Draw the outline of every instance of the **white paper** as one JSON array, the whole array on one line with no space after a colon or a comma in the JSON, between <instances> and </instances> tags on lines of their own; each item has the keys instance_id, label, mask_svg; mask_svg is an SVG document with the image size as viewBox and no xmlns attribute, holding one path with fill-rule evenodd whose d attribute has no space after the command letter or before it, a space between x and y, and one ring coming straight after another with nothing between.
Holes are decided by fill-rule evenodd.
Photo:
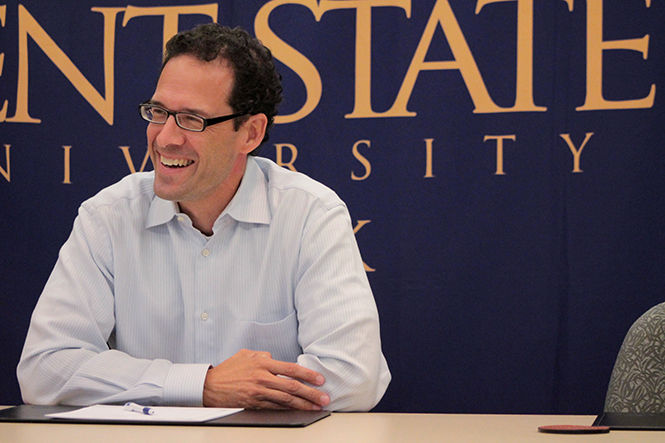
<instances>
[{"instance_id":1,"label":"white paper","mask_svg":"<svg viewBox=\"0 0 665 443\"><path fill-rule=\"evenodd\" d=\"M122 405L96 405L61 413L45 414L55 418L77 420L104 421L168 422L202 422L211 420L229 415L242 411L242 408L216 408L194 407L171 407L149 406L155 411L153 415L147 415L142 413L125 410Z\"/></svg>"}]
</instances>

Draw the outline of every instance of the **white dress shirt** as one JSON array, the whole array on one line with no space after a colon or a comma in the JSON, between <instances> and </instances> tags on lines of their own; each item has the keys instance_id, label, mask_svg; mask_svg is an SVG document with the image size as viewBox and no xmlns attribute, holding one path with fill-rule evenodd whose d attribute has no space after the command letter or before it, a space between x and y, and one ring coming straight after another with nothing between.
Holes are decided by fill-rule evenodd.
<instances>
[{"instance_id":1,"label":"white dress shirt","mask_svg":"<svg viewBox=\"0 0 665 443\"><path fill-rule=\"evenodd\" d=\"M17 372L23 398L26 403L84 405L132 400L155 404L201 405L206 370L245 348L270 352L274 359L294 362L321 373L327 379L321 389L331 397L330 410L369 410L380 400L391 378L381 350L378 314L354 236L347 208L334 192L302 174L285 170L267 159L250 157L238 192L214 224L214 235L207 237L193 227L188 215L178 211L178 205L153 195L153 172L131 174L82 204L72 230L35 308Z\"/></svg>"}]
</instances>

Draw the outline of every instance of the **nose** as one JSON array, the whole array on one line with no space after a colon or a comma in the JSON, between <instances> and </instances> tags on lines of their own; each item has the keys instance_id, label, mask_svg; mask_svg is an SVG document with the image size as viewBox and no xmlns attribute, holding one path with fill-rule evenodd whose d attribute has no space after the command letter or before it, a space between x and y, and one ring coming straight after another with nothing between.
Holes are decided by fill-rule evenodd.
<instances>
[{"instance_id":1,"label":"nose","mask_svg":"<svg viewBox=\"0 0 665 443\"><path fill-rule=\"evenodd\" d=\"M160 146L181 145L185 143L185 137L184 130L177 125L174 116L170 115L163 125L156 125L158 132L155 138L155 140Z\"/></svg>"}]
</instances>

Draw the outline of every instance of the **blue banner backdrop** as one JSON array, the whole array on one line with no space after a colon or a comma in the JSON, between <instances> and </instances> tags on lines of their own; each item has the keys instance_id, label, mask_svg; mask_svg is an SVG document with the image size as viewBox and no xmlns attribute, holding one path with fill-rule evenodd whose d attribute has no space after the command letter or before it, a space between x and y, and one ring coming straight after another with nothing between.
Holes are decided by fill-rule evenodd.
<instances>
[{"instance_id":1,"label":"blue banner backdrop","mask_svg":"<svg viewBox=\"0 0 665 443\"><path fill-rule=\"evenodd\" d=\"M32 310L69 231L80 202L132 171L153 169L146 157L145 123L138 118L137 104L151 96L157 79L163 43L175 32L209 20L245 27L272 48L284 80L286 98L264 156L309 175L335 189L348 204L381 317L383 345L394 379L377 410L396 411L527 413L594 413L601 409L614 358L630 324L646 309L665 299L665 238L664 109L661 90L665 69L665 4L658 0L299 0L191 2L180 0L21 1L0 0L0 149L1 315L0 405L21 402L14 373Z\"/></svg>"}]
</instances>

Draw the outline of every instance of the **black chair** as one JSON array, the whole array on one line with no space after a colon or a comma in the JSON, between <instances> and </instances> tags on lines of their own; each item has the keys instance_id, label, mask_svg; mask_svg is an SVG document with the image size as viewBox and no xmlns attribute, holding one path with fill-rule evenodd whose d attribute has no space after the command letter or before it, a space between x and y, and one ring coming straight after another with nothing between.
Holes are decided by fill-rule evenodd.
<instances>
[{"instance_id":1,"label":"black chair","mask_svg":"<svg viewBox=\"0 0 665 443\"><path fill-rule=\"evenodd\" d=\"M665 302L651 308L638 319L633 324L626 335L617 357L610 380L605 402L604 411L612 413L627 413L642 414L665 413Z\"/></svg>"}]
</instances>

